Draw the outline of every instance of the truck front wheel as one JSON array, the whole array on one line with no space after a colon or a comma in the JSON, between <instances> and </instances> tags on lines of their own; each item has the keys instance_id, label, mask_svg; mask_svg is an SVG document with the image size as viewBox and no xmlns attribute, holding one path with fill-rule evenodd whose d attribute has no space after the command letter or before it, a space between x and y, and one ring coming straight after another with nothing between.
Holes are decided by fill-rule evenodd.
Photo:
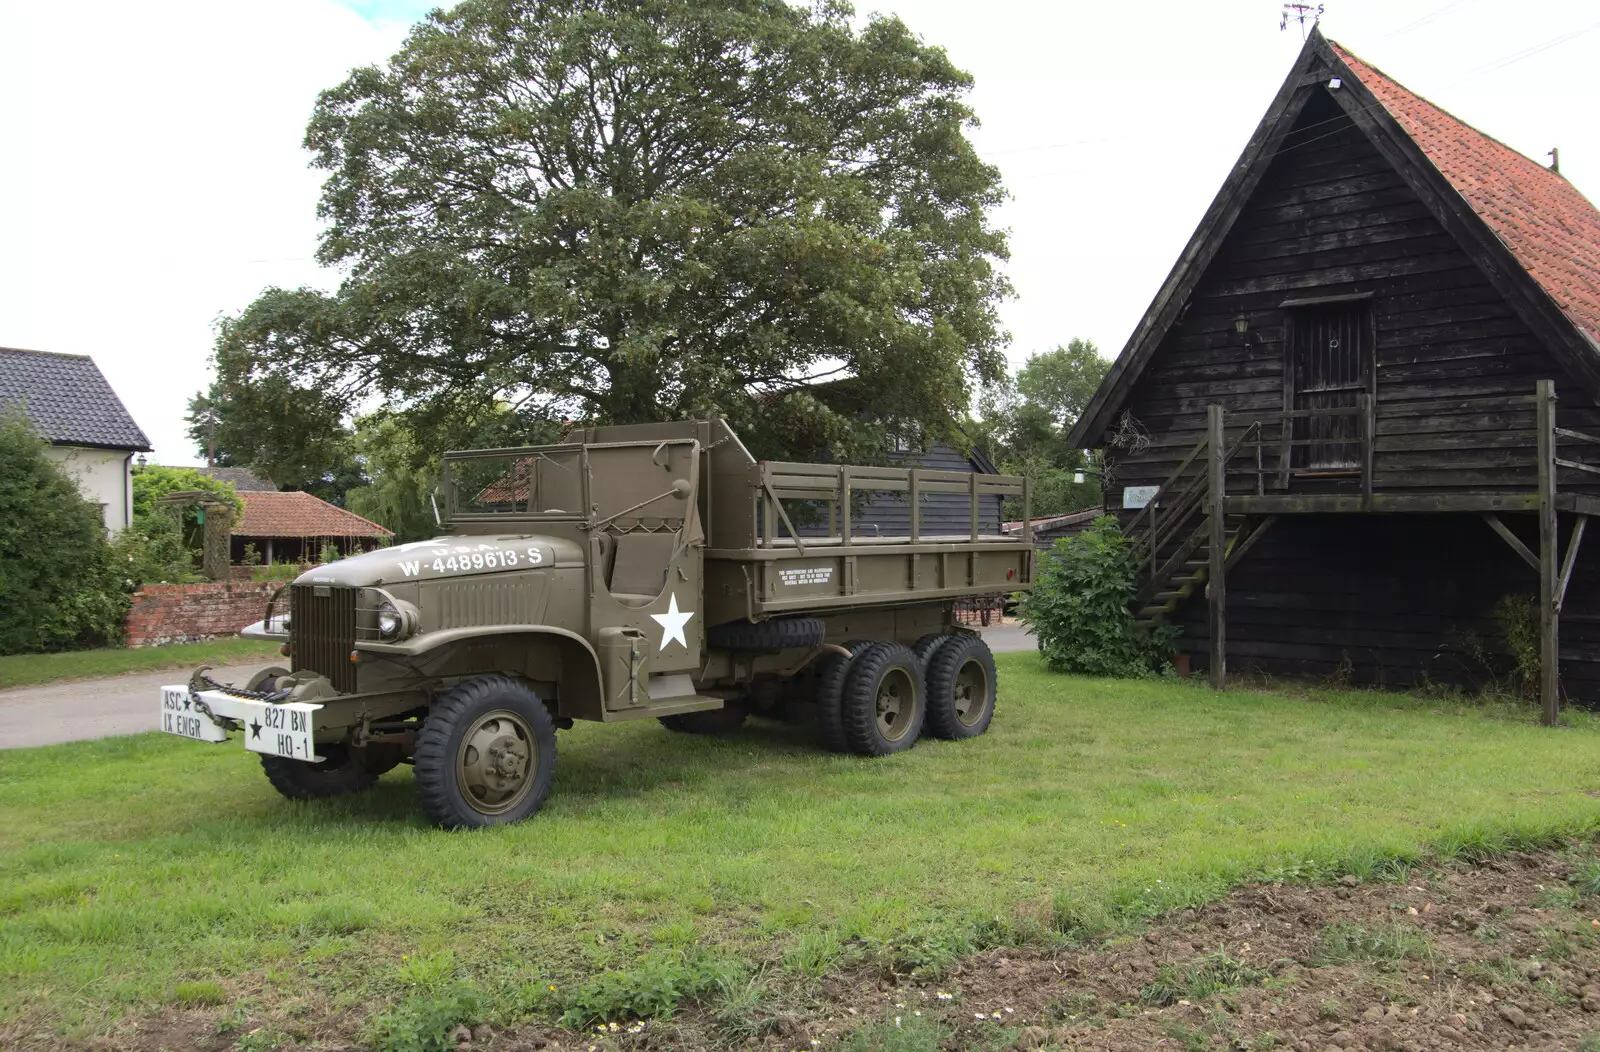
<instances>
[{"instance_id":1,"label":"truck front wheel","mask_svg":"<svg viewBox=\"0 0 1600 1052\"><path fill-rule=\"evenodd\" d=\"M540 697L526 685L506 676L491 675L464 681L442 696L432 707L420 733L414 755L415 776L422 810L438 825L445 828L475 828L521 821L537 812L547 796L554 773L556 750L554 721Z\"/></svg>"}]
</instances>

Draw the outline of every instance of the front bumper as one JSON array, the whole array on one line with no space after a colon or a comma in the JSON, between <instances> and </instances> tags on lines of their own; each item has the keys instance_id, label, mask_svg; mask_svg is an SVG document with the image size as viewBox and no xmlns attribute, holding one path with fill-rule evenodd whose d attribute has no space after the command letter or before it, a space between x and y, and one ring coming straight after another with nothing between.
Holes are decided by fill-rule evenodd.
<instances>
[{"instance_id":1,"label":"front bumper","mask_svg":"<svg viewBox=\"0 0 1600 1052\"><path fill-rule=\"evenodd\" d=\"M231 729L243 732L245 747L251 751L309 762L320 762L326 758L315 753L316 716L322 705L310 702L290 702L276 703L237 696L221 690L192 690L186 684L161 687L158 729L164 732L198 741L219 742L228 740Z\"/></svg>"}]
</instances>

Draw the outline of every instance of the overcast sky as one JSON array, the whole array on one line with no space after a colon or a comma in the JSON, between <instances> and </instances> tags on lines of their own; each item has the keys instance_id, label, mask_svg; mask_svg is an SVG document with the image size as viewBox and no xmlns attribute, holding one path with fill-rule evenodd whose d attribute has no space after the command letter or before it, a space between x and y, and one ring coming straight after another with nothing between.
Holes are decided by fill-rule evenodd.
<instances>
[{"instance_id":1,"label":"overcast sky","mask_svg":"<svg viewBox=\"0 0 1600 1052\"><path fill-rule=\"evenodd\" d=\"M299 145L315 96L357 66L382 61L398 47L410 23L433 5L409 0L86 0L72 4L0 1L0 345L92 355L168 464L197 460L181 423L188 397L207 384L213 321L240 309L268 285L331 287L338 278L314 266L319 178ZM1013 300L1003 307L1014 362L1075 336L1093 339L1108 357L1119 351L1280 84L1301 43L1297 26L1281 32L1275 0L1196 0L1191 4L1090 0L868 0L859 10L894 12L976 77L977 149L1001 168L1012 197L996 218L1011 231ZM1592 199L1600 190L1599 5L1561 0L1328 0L1323 31L1417 92L1538 161L1559 145L1563 173Z\"/></svg>"}]
</instances>

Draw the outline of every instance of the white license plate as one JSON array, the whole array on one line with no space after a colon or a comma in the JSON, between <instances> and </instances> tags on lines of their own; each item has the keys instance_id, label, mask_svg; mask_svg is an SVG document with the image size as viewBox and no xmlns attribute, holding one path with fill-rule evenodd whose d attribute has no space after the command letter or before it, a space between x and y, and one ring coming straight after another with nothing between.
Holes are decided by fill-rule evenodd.
<instances>
[{"instance_id":1,"label":"white license plate","mask_svg":"<svg viewBox=\"0 0 1600 1052\"><path fill-rule=\"evenodd\" d=\"M314 731L312 713L321 706L301 703L270 704L266 703L247 702L238 706L246 747L252 751L312 762L323 759L316 755L313 739Z\"/></svg>"},{"instance_id":2,"label":"white license plate","mask_svg":"<svg viewBox=\"0 0 1600 1052\"><path fill-rule=\"evenodd\" d=\"M186 687L161 687L160 729L165 732L196 740L215 742L225 741L228 737L227 732L194 706L192 697Z\"/></svg>"}]
</instances>

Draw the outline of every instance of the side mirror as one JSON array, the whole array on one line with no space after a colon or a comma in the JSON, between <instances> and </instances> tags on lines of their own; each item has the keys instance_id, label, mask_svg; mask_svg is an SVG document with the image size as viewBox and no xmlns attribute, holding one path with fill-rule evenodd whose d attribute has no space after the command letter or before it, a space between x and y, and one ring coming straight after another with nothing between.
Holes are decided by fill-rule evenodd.
<instances>
[{"instance_id":1,"label":"side mirror","mask_svg":"<svg viewBox=\"0 0 1600 1052\"><path fill-rule=\"evenodd\" d=\"M686 500L692 495L693 489L691 484L688 480L680 478L673 481L671 488L672 495L681 500Z\"/></svg>"}]
</instances>

